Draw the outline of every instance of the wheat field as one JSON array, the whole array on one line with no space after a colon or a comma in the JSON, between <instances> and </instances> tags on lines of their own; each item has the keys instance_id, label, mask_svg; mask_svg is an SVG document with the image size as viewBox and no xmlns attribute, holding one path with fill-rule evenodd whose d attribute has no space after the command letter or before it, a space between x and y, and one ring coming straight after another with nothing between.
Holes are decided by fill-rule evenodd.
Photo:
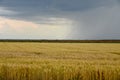
<instances>
[{"instance_id":1,"label":"wheat field","mask_svg":"<svg viewBox=\"0 0 120 80\"><path fill-rule=\"evenodd\" d=\"M25 42L0 42L0 80L120 80L120 44L118 43L43 43Z\"/></svg>"}]
</instances>

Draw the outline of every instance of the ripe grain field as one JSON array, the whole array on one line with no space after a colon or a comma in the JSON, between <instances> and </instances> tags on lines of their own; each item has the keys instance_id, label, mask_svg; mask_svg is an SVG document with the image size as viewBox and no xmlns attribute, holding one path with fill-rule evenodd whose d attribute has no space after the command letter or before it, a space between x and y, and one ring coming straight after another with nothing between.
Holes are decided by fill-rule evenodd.
<instances>
[{"instance_id":1,"label":"ripe grain field","mask_svg":"<svg viewBox=\"0 0 120 80\"><path fill-rule=\"evenodd\" d=\"M0 80L120 80L120 44L118 43L43 43L25 42L0 42Z\"/></svg>"}]
</instances>

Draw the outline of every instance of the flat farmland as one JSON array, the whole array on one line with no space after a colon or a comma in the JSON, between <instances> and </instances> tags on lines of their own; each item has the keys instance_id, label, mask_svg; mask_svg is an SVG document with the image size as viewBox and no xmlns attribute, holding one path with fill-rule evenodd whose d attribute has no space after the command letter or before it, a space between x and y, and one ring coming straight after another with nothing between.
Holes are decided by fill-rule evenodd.
<instances>
[{"instance_id":1,"label":"flat farmland","mask_svg":"<svg viewBox=\"0 0 120 80\"><path fill-rule=\"evenodd\" d=\"M29 42L0 42L0 80L120 80L120 44L118 43L47 43Z\"/></svg>"}]
</instances>

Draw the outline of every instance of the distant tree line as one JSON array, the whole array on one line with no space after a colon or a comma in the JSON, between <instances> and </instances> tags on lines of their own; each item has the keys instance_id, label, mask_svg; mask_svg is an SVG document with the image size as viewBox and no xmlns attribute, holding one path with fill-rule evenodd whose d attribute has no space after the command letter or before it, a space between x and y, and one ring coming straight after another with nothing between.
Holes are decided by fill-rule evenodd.
<instances>
[{"instance_id":1,"label":"distant tree line","mask_svg":"<svg viewBox=\"0 0 120 80\"><path fill-rule=\"evenodd\" d=\"M43 42L50 43L120 43L120 40L37 40L25 39L19 40L21 39L1 39L0 42L36 42L45 43Z\"/></svg>"}]
</instances>

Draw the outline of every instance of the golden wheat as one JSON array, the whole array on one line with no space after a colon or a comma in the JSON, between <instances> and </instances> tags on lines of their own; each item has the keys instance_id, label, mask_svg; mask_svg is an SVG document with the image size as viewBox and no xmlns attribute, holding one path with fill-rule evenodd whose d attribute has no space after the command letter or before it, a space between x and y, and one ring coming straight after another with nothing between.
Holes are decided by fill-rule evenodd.
<instances>
[{"instance_id":1,"label":"golden wheat","mask_svg":"<svg viewBox=\"0 0 120 80\"><path fill-rule=\"evenodd\" d=\"M11 42L0 42L0 80L120 80L120 44L106 43L107 44L101 43L33 43L25 42L27 43Z\"/></svg>"}]
</instances>

